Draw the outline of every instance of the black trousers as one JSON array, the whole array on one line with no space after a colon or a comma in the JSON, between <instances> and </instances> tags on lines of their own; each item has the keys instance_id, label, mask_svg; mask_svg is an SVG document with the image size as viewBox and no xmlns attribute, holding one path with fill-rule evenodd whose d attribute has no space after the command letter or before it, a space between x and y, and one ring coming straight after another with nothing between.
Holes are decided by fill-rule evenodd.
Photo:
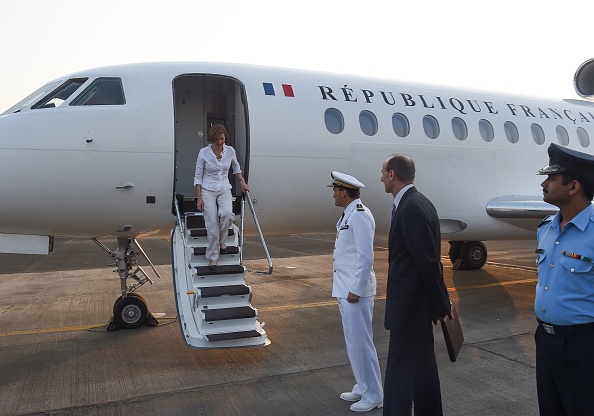
<instances>
[{"instance_id":1,"label":"black trousers","mask_svg":"<svg viewBox=\"0 0 594 416\"><path fill-rule=\"evenodd\" d=\"M536 374L539 408L541 416L594 416L594 333L582 335L550 335L539 325L535 334L536 350Z\"/></svg>"},{"instance_id":2,"label":"black trousers","mask_svg":"<svg viewBox=\"0 0 594 416\"><path fill-rule=\"evenodd\" d=\"M414 415L419 416L442 416L442 409L440 385L434 349L433 329L430 325L428 328L418 331L390 331L390 341L385 376L383 414L393 416L410 416L414 401Z\"/></svg>"}]
</instances>

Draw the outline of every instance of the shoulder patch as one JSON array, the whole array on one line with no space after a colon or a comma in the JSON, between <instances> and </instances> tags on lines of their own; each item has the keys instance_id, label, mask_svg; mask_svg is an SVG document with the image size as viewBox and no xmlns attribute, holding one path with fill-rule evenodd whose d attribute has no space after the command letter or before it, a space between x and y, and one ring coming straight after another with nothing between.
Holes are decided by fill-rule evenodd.
<instances>
[{"instance_id":1,"label":"shoulder patch","mask_svg":"<svg viewBox=\"0 0 594 416\"><path fill-rule=\"evenodd\" d=\"M362 204L357 204L357 211L365 211L365 209Z\"/></svg>"},{"instance_id":2,"label":"shoulder patch","mask_svg":"<svg viewBox=\"0 0 594 416\"><path fill-rule=\"evenodd\" d=\"M550 215L546 217L538 224L538 228L539 227L543 225L551 222L553 218L554 217Z\"/></svg>"}]
</instances>

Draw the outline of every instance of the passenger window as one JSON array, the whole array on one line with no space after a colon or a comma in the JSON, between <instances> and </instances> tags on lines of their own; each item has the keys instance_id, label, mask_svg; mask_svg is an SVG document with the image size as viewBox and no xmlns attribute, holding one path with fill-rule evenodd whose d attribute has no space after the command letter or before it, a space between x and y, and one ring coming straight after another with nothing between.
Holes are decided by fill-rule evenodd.
<instances>
[{"instance_id":1,"label":"passenger window","mask_svg":"<svg viewBox=\"0 0 594 416\"><path fill-rule=\"evenodd\" d=\"M72 106L107 105L121 105L125 104L125 99L121 79L119 78L97 78L77 97L69 104Z\"/></svg>"},{"instance_id":2,"label":"passenger window","mask_svg":"<svg viewBox=\"0 0 594 416\"><path fill-rule=\"evenodd\" d=\"M467 126L464 120L458 117L454 117L452 120L452 130L454 134L454 135L458 140L462 141L466 139L468 135L468 131Z\"/></svg>"},{"instance_id":3,"label":"passenger window","mask_svg":"<svg viewBox=\"0 0 594 416\"><path fill-rule=\"evenodd\" d=\"M535 123L534 122L531 126L531 130L534 142L539 145L540 145L544 144L545 140L545 134L541 126Z\"/></svg>"},{"instance_id":4,"label":"passenger window","mask_svg":"<svg viewBox=\"0 0 594 416\"><path fill-rule=\"evenodd\" d=\"M588 133L587 132L584 128L578 126L577 131L578 139L581 146L585 148L589 147L590 142Z\"/></svg>"},{"instance_id":5,"label":"passenger window","mask_svg":"<svg viewBox=\"0 0 594 416\"><path fill-rule=\"evenodd\" d=\"M427 137L431 139L435 139L439 136L440 132L439 124L436 118L429 115L423 116L423 125L424 131Z\"/></svg>"},{"instance_id":6,"label":"passenger window","mask_svg":"<svg viewBox=\"0 0 594 416\"><path fill-rule=\"evenodd\" d=\"M402 138L407 137L410 133L410 126L409 121L405 115L401 113L395 113L392 117L392 124L395 134Z\"/></svg>"},{"instance_id":7,"label":"passenger window","mask_svg":"<svg viewBox=\"0 0 594 416\"><path fill-rule=\"evenodd\" d=\"M326 127L329 132L333 134L337 134L341 133L344 129L344 119L342 113L338 110L334 108L330 108L325 111L324 120Z\"/></svg>"},{"instance_id":8,"label":"passenger window","mask_svg":"<svg viewBox=\"0 0 594 416\"><path fill-rule=\"evenodd\" d=\"M364 134L369 135L367 136L372 136L376 134L378 130L378 124L376 116L372 112L364 110L360 113L359 118L360 127Z\"/></svg>"},{"instance_id":9,"label":"passenger window","mask_svg":"<svg viewBox=\"0 0 594 416\"><path fill-rule=\"evenodd\" d=\"M32 109L51 108L58 107L74 93L80 86L86 82L88 78L77 78L68 80L62 84L48 95L34 105L33 104Z\"/></svg>"},{"instance_id":10,"label":"passenger window","mask_svg":"<svg viewBox=\"0 0 594 416\"><path fill-rule=\"evenodd\" d=\"M559 125L556 128L557 137L560 144L564 146L568 146L569 142L569 136L567 131L563 126Z\"/></svg>"},{"instance_id":11,"label":"passenger window","mask_svg":"<svg viewBox=\"0 0 594 416\"><path fill-rule=\"evenodd\" d=\"M481 137L485 142L489 142L493 141L494 137L494 130L492 125L488 120L482 119L479 122L479 129Z\"/></svg>"},{"instance_id":12,"label":"passenger window","mask_svg":"<svg viewBox=\"0 0 594 416\"><path fill-rule=\"evenodd\" d=\"M516 126L513 122L508 121L504 123L504 129L507 140L511 143L517 143L519 140L519 135L518 130Z\"/></svg>"}]
</instances>

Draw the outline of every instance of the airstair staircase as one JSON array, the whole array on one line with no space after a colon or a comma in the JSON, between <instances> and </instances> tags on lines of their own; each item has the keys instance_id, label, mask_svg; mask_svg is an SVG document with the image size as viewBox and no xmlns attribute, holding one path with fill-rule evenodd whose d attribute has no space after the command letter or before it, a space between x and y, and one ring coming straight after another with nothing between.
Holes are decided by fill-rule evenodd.
<instances>
[{"instance_id":1,"label":"airstair staircase","mask_svg":"<svg viewBox=\"0 0 594 416\"><path fill-rule=\"evenodd\" d=\"M263 326L258 320L258 311L251 305L252 289L245 282L246 269L242 260L244 212L245 199L248 200L269 264L269 273L272 273L272 264L248 194L246 198L241 197L241 211L229 230L225 243L227 248L221 251L217 266L213 271L208 268L208 261L204 255L208 243L202 213L195 210L195 199L176 198L175 205L178 220L171 237L175 293L179 322L184 340L189 346L197 348L225 348L261 346L270 344Z\"/></svg>"}]
</instances>

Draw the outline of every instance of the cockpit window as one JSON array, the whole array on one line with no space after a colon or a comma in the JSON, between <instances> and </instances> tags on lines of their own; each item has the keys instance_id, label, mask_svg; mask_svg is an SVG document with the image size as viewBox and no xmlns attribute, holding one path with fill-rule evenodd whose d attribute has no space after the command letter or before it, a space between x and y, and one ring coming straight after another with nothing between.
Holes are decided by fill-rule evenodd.
<instances>
[{"instance_id":1,"label":"cockpit window","mask_svg":"<svg viewBox=\"0 0 594 416\"><path fill-rule=\"evenodd\" d=\"M74 93L80 86L86 82L88 78L77 78L73 79L69 79L54 90L48 95L31 107L33 109L51 108L58 107Z\"/></svg>"},{"instance_id":2,"label":"cockpit window","mask_svg":"<svg viewBox=\"0 0 594 416\"><path fill-rule=\"evenodd\" d=\"M18 112L30 106L34 102L38 101L42 97L52 91L63 81L59 80L47 84L43 86L17 103L0 115L3 115Z\"/></svg>"},{"instance_id":3,"label":"cockpit window","mask_svg":"<svg viewBox=\"0 0 594 416\"><path fill-rule=\"evenodd\" d=\"M119 78L105 78L98 78L91 83L83 92L70 103L71 106L107 105L121 105L125 104L125 99L121 79Z\"/></svg>"}]
</instances>

